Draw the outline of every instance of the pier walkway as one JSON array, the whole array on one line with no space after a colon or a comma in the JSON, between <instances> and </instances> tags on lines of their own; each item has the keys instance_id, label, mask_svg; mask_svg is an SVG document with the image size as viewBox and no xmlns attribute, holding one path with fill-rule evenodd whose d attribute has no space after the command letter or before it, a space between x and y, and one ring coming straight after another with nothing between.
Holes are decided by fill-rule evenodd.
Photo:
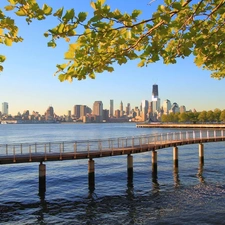
<instances>
[{"instance_id":1,"label":"pier walkway","mask_svg":"<svg viewBox=\"0 0 225 225\"><path fill-rule=\"evenodd\" d=\"M31 162L37 162L65 160L71 160L93 158L137 153L156 150L164 148L182 145L210 142L225 141L225 130L196 130L192 131L168 133L145 135L135 137L126 137L95 140L75 141L40 143L30 143L8 144L0 144L0 164L24 163Z\"/></svg>"}]
</instances>

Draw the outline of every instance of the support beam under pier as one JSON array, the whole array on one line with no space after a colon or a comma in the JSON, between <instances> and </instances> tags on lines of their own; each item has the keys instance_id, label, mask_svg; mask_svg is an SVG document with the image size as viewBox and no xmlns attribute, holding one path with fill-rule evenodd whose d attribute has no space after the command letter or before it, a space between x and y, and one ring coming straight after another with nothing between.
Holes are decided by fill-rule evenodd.
<instances>
[{"instance_id":1,"label":"support beam under pier","mask_svg":"<svg viewBox=\"0 0 225 225\"><path fill-rule=\"evenodd\" d=\"M88 178L89 190L93 191L95 188L95 174L94 161L93 159L89 159L88 164Z\"/></svg>"},{"instance_id":2,"label":"support beam under pier","mask_svg":"<svg viewBox=\"0 0 225 225\"><path fill-rule=\"evenodd\" d=\"M46 165L41 162L39 166L39 194L44 194L46 191Z\"/></svg>"},{"instance_id":3,"label":"support beam under pier","mask_svg":"<svg viewBox=\"0 0 225 225\"><path fill-rule=\"evenodd\" d=\"M127 172L128 182L133 182L133 156L129 154L128 156L127 154Z\"/></svg>"},{"instance_id":4,"label":"support beam under pier","mask_svg":"<svg viewBox=\"0 0 225 225\"><path fill-rule=\"evenodd\" d=\"M205 165L204 164L204 146L201 142L199 145L199 164Z\"/></svg>"},{"instance_id":5,"label":"support beam under pier","mask_svg":"<svg viewBox=\"0 0 225 225\"><path fill-rule=\"evenodd\" d=\"M174 147L173 148L173 166L174 168L178 168L178 147L176 146Z\"/></svg>"},{"instance_id":6,"label":"support beam under pier","mask_svg":"<svg viewBox=\"0 0 225 225\"><path fill-rule=\"evenodd\" d=\"M152 153L152 177L153 179L157 179L157 152L153 150Z\"/></svg>"}]
</instances>

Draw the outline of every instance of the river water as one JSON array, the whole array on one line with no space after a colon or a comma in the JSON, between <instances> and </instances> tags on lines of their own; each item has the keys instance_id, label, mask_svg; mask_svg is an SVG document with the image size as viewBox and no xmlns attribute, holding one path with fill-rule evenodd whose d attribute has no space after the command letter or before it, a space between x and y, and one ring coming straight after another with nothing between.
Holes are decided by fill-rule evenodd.
<instances>
[{"instance_id":1,"label":"river water","mask_svg":"<svg viewBox=\"0 0 225 225\"><path fill-rule=\"evenodd\" d=\"M0 165L0 224L97 224L125 224L129 225L144 224L225 224L225 142L205 143L205 163L203 168L199 166L198 151L198 144L179 147L179 173L173 172L172 148L158 150L158 175L157 180L152 180L151 167L151 153L141 153L133 155L134 166L133 183L127 181L127 156L117 156L95 159L95 191L88 190L87 160L78 160L51 162L45 162L47 171L46 192L44 196L38 194L38 163L31 163L4 165ZM136 128L134 123L119 123L114 124L30 124L0 125L0 144L13 143L65 141L134 136L145 134L152 134L177 131L172 129L156 129Z\"/></svg>"}]
</instances>

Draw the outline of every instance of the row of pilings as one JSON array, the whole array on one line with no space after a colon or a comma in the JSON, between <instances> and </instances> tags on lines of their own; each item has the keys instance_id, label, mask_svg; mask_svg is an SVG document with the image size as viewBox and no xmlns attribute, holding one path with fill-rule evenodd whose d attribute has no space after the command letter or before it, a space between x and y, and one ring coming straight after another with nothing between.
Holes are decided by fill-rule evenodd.
<instances>
[{"instance_id":1,"label":"row of pilings","mask_svg":"<svg viewBox=\"0 0 225 225\"><path fill-rule=\"evenodd\" d=\"M88 180L89 190L93 191L95 188L95 162L91 157L88 161ZM39 166L39 193L43 195L46 191L46 165L41 162ZM128 182L132 183L133 181L133 157L130 153L127 156L127 176ZM158 179L157 178L157 151L153 149L152 154L152 177L153 181ZM178 171L178 147L174 145L173 150L173 167L175 171ZM199 162L200 166L204 166L204 146L201 142L199 145Z\"/></svg>"}]
</instances>

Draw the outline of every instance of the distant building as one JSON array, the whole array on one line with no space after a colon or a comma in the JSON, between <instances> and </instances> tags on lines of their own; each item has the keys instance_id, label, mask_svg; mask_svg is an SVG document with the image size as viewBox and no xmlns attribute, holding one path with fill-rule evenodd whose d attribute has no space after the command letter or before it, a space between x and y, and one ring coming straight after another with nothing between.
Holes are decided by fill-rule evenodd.
<instances>
[{"instance_id":1,"label":"distant building","mask_svg":"<svg viewBox=\"0 0 225 225\"><path fill-rule=\"evenodd\" d=\"M109 122L109 110L105 109L103 111L103 121L107 122L108 120Z\"/></svg>"},{"instance_id":2,"label":"distant building","mask_svg":"<svg viewBox=\"0 0 225 225\"><path fill-rule=\"evenodd\" d=\"M7 102L3 102L2 105L2 114L4 115L8 115L9 111L8 103Z\"/></svg>"},{"instance_id":3,"label":"distant building","mask_svg":"<svg viewBox=\"0 0 225 225\"><path fill-rule=\"evenodd\" d=\"M183 104L181 107L180 105L180 113L182 113L186 112L186 108Z\"/></svg>"},{"instance_id":4,"label":"distant building","mask_svg":"<svg viewBox=\"0 0 225 225\"><path fill-rule=\"evenodd\" d=\"M180 112L180 110L179 105L175 102L174 102L171 107L171 110L168 112L177 113L175 112Z\"/></svg>"},{"instance_id":5,"label":"distant building","mask_svg":"<svg viewBox=\"0 0 225 225\"><path fill-rule=\"evenodd\" d=\"M153 114L157 111L158 113L160 110L160 97L159 99L158 95L159 97L158 86L157 84L154 84L152 88L152 99L151 106L151 110Z\"/></svg>"},{"instance_id":6,"label":"distant building","mask_svg":"<svg viewBox=\"0 0 225 225\"><path fill-rule=\"evenodd\" d=\"M109 116L112 117L115 115L113 113L114 109L114 101L112 100L110 100L110 109Z\"/></svg>"},{"instance_id":7,"label":"distant building","mask_svg":"<svg viewBox=\"0 0 225 225\"><path fill-rule=\"evenodd\" d=\"M163 103L163 110L164 114L168 115L170 110L171 110L171 104L170 100L166 99Z\"/></svg>"},{"instance_id":8,"label":"distant building","mask_svg":"<svg viewBox=\"0 0 225 225\"><path fill-rule=\"evenodd\" d=\"M147 119L148 112L149 108L149 104L148 100L142 100L142 105L141 103L142 108L141 106L142 110L142 117L143 121L146 121Z\"/></svg>"},{"instance_id":9,"label":"distant building","mask_svg":"<svg viewBox=\"0 0 225 225\"><path fill-rule=\"evenodd\" d=\"M120 110L115 110L115 116L116 118L120 118Z\"/></svg>"},{"instance_id":10,"label":"distant building","mask_svg":"<svg viewBox=\"0 0 225 225\"><path fill-rule=\"evenodd\" d=\"M45 119L48 120L54 120L54 110L52 106L49 106L49 107L46 112L45 115Z\"/></svg>"},{"instance_id":11,"label":"distant building","mask_svg":"<svg viewBox=\"0 0 225 225\"><path fill-rule=\"evenodd\" d=\"M152 88L152 101L155 101L158 97L159 96L158 91L158 85L156 84L154 84Z\"/></svg>"},{"instance_id":12,"label":"distant building","mask_svg":"<svg viewBox=\"0 0 225 225\"><path fill-rule=\"evenodd\" d=\"M124 112L123 111L123 102L121 100L120 107L120 117L122 117Z\"/></svg>"},{"instance_id":13,"label":"distant building","mask_svg":"<svg viewBox=\"0 0 225 225\"><path fill-rule=\"evenodd\" d=\"M80 117L80 109L81 105L74 105L74 117L79 119Z\"/></svg>"},{"instance_id":14,"label":"distant building","mask_svg":"<svg viewBox=\"0 0 225 225\"><path fill-rule=\"evenodd\" d=\"M128 116L129 115L131 110L130 105L130 103L128 103L126 109L126 115Z\"/></svg>"},{"instance_id":15,"label":"distant building","mask_svg":"<svg viewBox=\"0 0 225 225\"><path fill-rule=\"evenodd\" d=\"M81 105L80 108L80 117L86 116L87 112L87 108L86 105Z\"/></svg>"},{"instance_id":16,"label":"distant building","mask_svg":"<svg viewBox=\"0 0 225 225\"><path fill-rule=\"evenodd\" d=\"M98 116L98 121L101 122L103 121L103 105L102 101L95 101L93 105L93 114L97 116Z\"/></svg>"}]
</instances>

